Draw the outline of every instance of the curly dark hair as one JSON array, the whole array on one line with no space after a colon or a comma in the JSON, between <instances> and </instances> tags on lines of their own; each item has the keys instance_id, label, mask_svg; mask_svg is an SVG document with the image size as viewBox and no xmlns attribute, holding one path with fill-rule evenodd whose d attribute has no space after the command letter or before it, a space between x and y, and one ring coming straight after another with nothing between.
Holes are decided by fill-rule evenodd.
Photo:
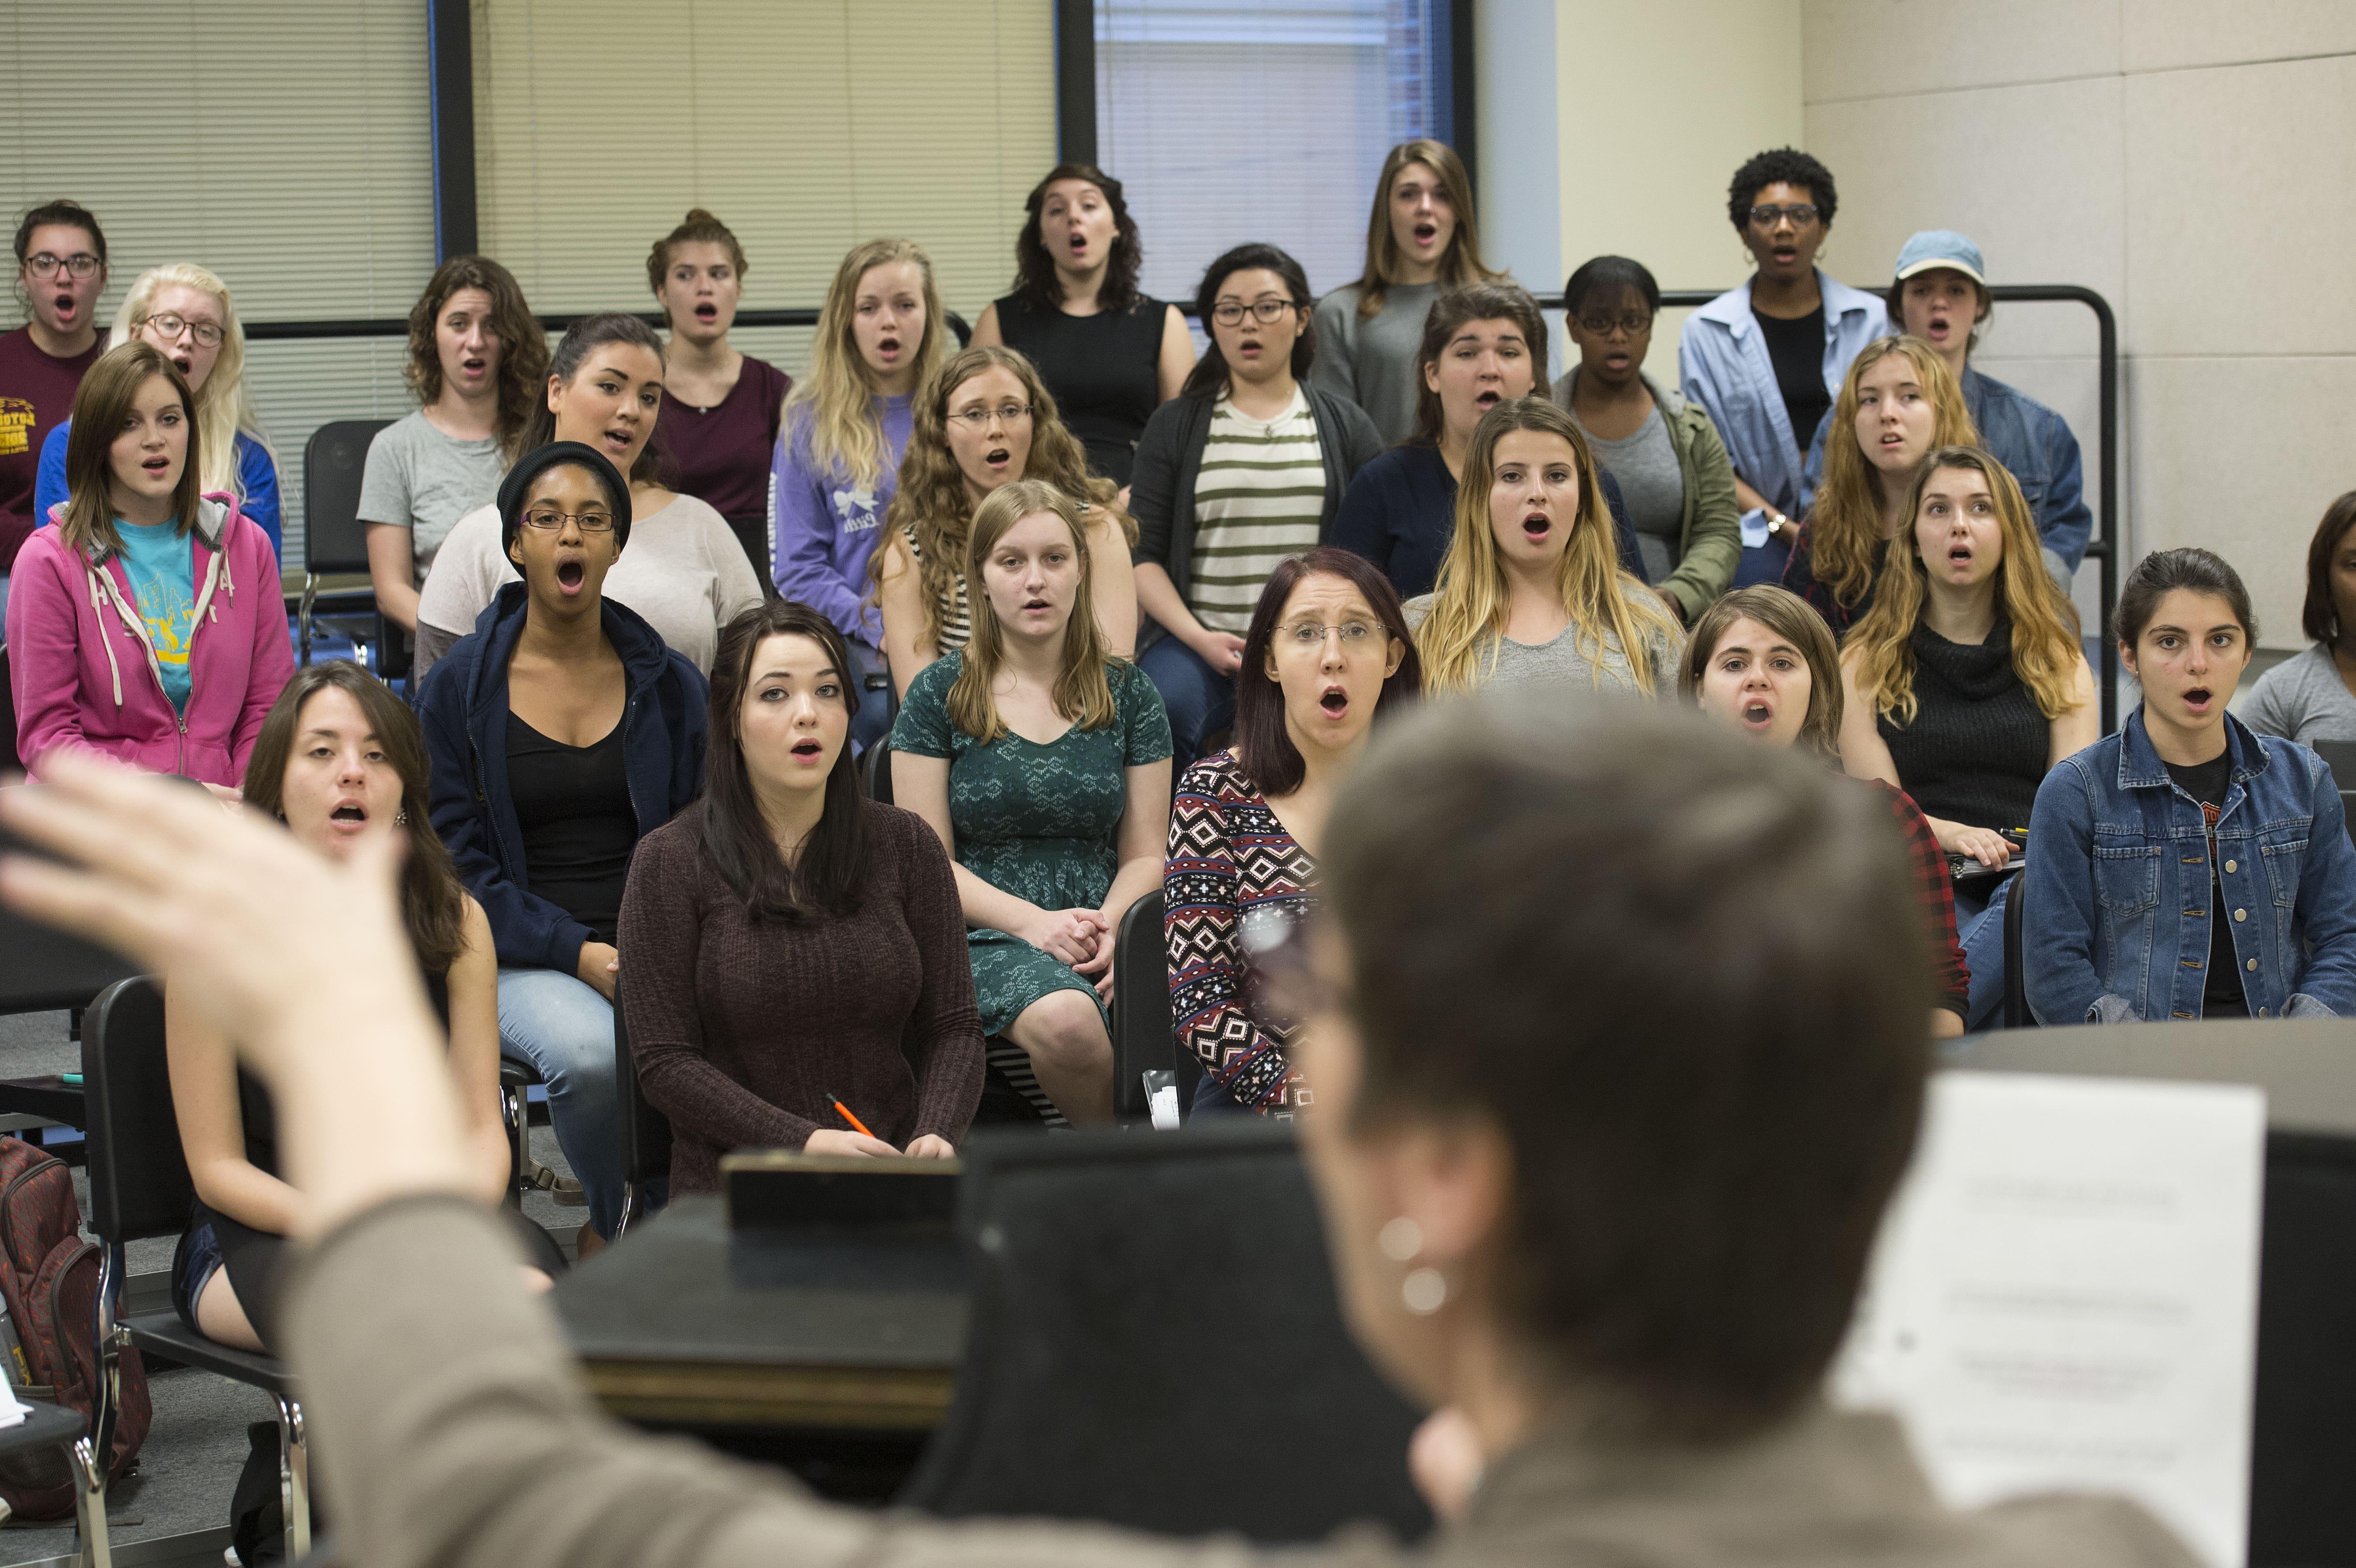
<instances>
[{"instance_id":1,"label":"curly dark hair","mask_svg":"<svg viewBox=\"0 0 2356 1568\"><path fill-rule=\"evenodd\" d=\"M468 287L482 289L491 299L489 328L503 345L498 373L498 427L502 452L510 462L523 450L522 434L536 405L544 401L548 358L545 334L512 273L496 261L478 255L462 255L446 260L434 272L410 315L405 378L421 405L432 405L441 395L443 376L436 338L436 324L445 304L456 292Z\"/></svg>"},{"instance_id":2,"label":"curly dark hair","mask_svg":"<svg viewBox=\"0 0 2356 1568\"><path fill-rule=\"evenodd\" d=\"M1729 187L1729 211L1730 221L1739 231L1747 228L1749 211L1761 189L1781 182L1806 188L1824 225L1831 225L1838 203L1833 174L1818 160L1794 148L1786 147L1756 154L1736 171Z\"/></svg>"},{"instance_id":3,"label":"curly dark hair","mask_svg":"<svg viewBox=\"0 0 2356 1568\"><path fill-rule=\"evenodd\" d=\"M1098 299L1098 310L1111 315L1128 311L1140 298L1137 283L1142 255L1138 229L1127 208L1121 182L1089 164L1059 164L1040 180L1025 199L1025 222L1014 243L1018 270L1010 293L1034 309L1060 310L1064 298L1055 264L1039 235L1040 215L1048 188L1061 180L1078 179L1093 185L1102 192L1115 219L1116 235Z\"/></svg>"}]
</instances>

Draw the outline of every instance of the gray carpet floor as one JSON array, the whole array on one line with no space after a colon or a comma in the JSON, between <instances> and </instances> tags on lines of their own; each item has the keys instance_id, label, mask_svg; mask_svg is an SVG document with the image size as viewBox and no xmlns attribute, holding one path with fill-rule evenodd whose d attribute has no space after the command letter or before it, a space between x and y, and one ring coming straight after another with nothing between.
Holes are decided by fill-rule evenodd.
<instances>
[{"instance_id":1,"label":"gray carpet floor","mask_svg":"<svg viewBox=\"0 0 2356 1568\"><path fill-rule=\"evenodd\" d=\"M259 1391L196 1369L179 1369L150 1377L155 1418L134 1475L111 1488L108 1511L112 1540L118 1549L128 1543L216 1529L228 1525L231 1495L248 1452L247 1424L274 1418L274 1402ZM79 1069L79 1046L70 1040L68 1015L60 1012L0 1018L0 1078ZM70 1524L0 1529L0 1565L28 1563L64 1555L74 1549L74 1531ZM134 1292L167 1273L177 1237L161 1237L131 1243L124 1249ZM526 1200L526 1211L567 1244L585 1211L558 1207L545 1194L534 1193ZM532 1152L541 1162L570 1174L549 1127L532 1128ZM87 1174L76 1168L77 1191L88 1215Z\"/></svg>"}]
</instances>

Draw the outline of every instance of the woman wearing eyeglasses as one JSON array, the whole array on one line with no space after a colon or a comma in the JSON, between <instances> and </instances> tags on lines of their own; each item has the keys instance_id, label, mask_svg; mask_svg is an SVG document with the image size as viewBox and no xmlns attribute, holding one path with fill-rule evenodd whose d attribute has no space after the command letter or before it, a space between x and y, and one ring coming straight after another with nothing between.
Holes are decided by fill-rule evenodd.
<instances>
[{"instance_id":1,"label":"woman wearing eyeglasses","mask_svg":"<svg viewBox=\"0 0 2356 1568\"><path fill-rule=\"evenodd\" d=\"M1661 387L1643 371L1660 301L1658 285L1647 268L1629 258L1601 255L1582 264L1565 283L1566 326L1580 357L1556 386L1555 397L1587 437L1600 469L1618 481L1638 543L1645 575L1687 625L1729 588L1740 561L1741 544L1733 472L1723 443L1706 412L1674 389Z\"/></svg>"},{"instance_id":2,"label":"woman wearing eyeglasses","mask_svg":"<svg viewBox=\"0 0 2356 1568\"><path fill-rule=\"evenodd\" d=\"M1757 267L1751 281L1700 307L1684 325L1679 344L1679 372L1685 396L1700 405L1719 432L1731 460L1746 547L1773 543L1786 550L1813 495L1804 472L1810 443L1858 350L1888 330L1883 300L1830 279L1815 263L1837 208L1834 176L1818 160L1792 148L1757 154L1736 172L1729 189L1729 217ZM1780 570L1780 560L1758 570L1768 576Z\"/></svg>"},{"instance_id":3,"label":"woman wearing eyeglasses","mask_svg":"<svg viewBox=\"0 0 2356 1568\"><path fill-rule=\"evenodd\" d=\"M890 674L902 701L918 673L938 659L964 648L971 635L969 586L964 567L975 509L993 491L1027 477L1046 482L1078 502L1087 530L1096 620L1109 650L1127 658L1137 645L1137 599L1129 559L1134 528L1114 502L1115 485L1090 474L1082 444L1062 421L1056 402L1030 360L1013 348L976 345L949 358L919 396L884 537L868 562L877 592Z\"/></svg>"},{"instance_id":4,"label":"woman wearing eyeglasses","mask_svg":"<svg viewBox=\"0 0 2356 1568\"><path fill-rule=\"evenodd\" d=\"M1206 270L1197 293L1197 315L1209 325L1212 343L1178 397L1157 411L1140 443L1130 493L1140 529L1136 568L1139 604L1163 633L1138 659L1162 696L1181 764L1200 756L1207 738L1232 724L1244 635L1269 576L1280 561L1332 539L1344 495L1353 478L1381 449L1375 424L1354 402L1303 380L1313 360L1312 297L1300 262L1273 245L1252 243L1231 249Z\"/></svg>"},{"instance_id":5,"label":"woman wearing eyeglasses","mask_svg":"<svg viewBox=\"0 0 2356 1568\"><path fill-rule=\"evenodd\" d=\"M262 434L259 419L243 382L245 336L228 288L217 275L198 264L183 262L152 268L136 278L116 315L108 344L112 347L134 339L150 343L174 362L196 397L195 417L204 455L203 491L235 495L241 513L266 531L274 552L283 557L279 484L273 458ZM52 430L41 447L36 504L42 523L67 499L66 455L69 422Z\"/></svg>"},{"instance_id":6,"label":"woman wearing eyeglasses","mask_svg":"<svg viewBox=\"0 0 2356 1568\"><path fill-rule=\"evenodd\" d=\"M475 631L451 647L424 685L420 712L432 757L431 816L469 891L488 916L498 960L499 1025L503 1055L533 1065L546 1083L557 1137L589 1203L585 1245L610 1235L621 1204L612 1003L620 968L616 935L626 873L638 839L668 821L700 794L708 692L703 677L638 614L602 592L632 533L631 490L613 464L588 444L558 441L529 452L506 476L497 498L502 545L522 581L504 585Z\"/></svg>"},{"instance_id":7,"label":"woman wearing eyeglasses","mask_svg":"<svg viewBox=\"0 0 2356 1568\"><path fill-rule=\"evenodd\" d=\"M95 218L77 203L60 200L35 207L23 215L14 234L16 297L27 313L27 325L0 336L0 628L4 628L9 574L18 549L48 509L35 507L37 471L47 432L69 417L80 380L102 351L94 325L94 306L106 283L106 243Z\"/></svg>"}]
</instances>

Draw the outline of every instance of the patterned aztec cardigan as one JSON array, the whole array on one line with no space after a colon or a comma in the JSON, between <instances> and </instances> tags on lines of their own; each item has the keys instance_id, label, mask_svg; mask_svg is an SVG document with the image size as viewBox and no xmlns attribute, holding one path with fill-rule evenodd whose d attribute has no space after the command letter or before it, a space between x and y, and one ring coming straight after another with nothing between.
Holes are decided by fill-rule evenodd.
<instances>
[{"instance_id":1,"label":"patterned aztec cardigan","mask_svg":"<svg viewBox=\"0 0 2356 1568\"><path fill-rule=\"evenodd\" d=\"M1165 937L1175 1038L1200 1061L1210 1080L1243 1105L1263 1113L1284 1112L1308 1099L1285 1054L1296 1025L1254 1019L1244 992L1249 965L1240 939L1246 920L1298 920L1306 912L1316 869L1310 855L1290 834L1235 757L1223 751L1189 767L1174 792L1165 870Z\"/></svg>"}]
</instances>

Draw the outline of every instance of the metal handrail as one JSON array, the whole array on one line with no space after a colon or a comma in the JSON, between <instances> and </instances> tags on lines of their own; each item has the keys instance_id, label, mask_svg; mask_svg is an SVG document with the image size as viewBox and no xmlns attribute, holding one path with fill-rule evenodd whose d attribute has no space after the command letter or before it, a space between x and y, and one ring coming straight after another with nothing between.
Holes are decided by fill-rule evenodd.
<instances>
[{"instance_id":1,"label":"metal handrail","mask_svg":"<svg viewBox=\"0 0 2356 1568\"><path fill-rule=\"evenodd\" d=\"M2068 284L1991 285L1987 293L1997 303L2077 303L2094 311L2098 327L2099 421L2102 440L2098 467L2096 528L2084 553L2097 561L2102 711L2104 733L2117 728L2117 650L2105 632L2115 603L2117 572L2118 422L2118 358L2116 317L2107 300L2094 289ZM249 322L244 328L248 341L294 341L342 337L406 336L410 327L405 317L341 321ZM740 310L734 325L750 328L816 326L819 313L816 308ZM1672 308L1696 308L1717 297L1719 291L1663 291L1662 305ZM542 315L539 320L549 331L563 331L585 317L585 314ZM1562 309L1560 294L1536 295L1541 309ZM655 313L638 313L650 325L662 326L664 318ZM1182 313L1194 315L1192 304L1180 303Z\"/></svg>"}]
</instances>

